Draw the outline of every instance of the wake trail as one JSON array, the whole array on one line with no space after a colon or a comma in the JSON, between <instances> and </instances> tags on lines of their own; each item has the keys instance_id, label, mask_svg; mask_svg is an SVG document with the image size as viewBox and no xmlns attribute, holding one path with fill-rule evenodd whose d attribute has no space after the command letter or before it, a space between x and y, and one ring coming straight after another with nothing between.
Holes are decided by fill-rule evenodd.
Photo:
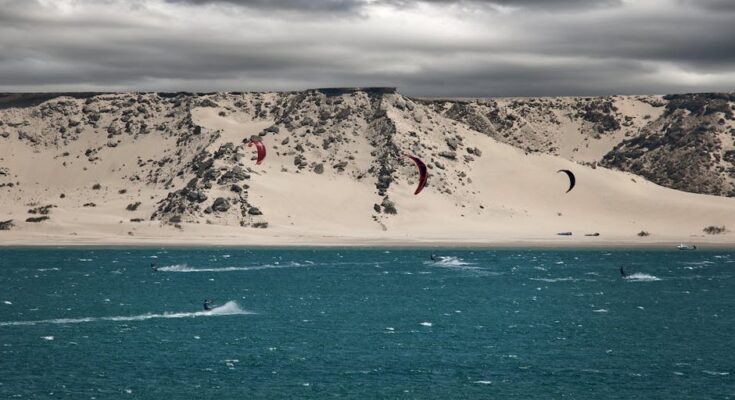
<instances>
[{"instance_id":1,"label":"wake trail","mask_svg":"<svg viewBox=\"0 0 735 400\"><path fill-rule=\"evenodd\" d=\"M185 264L179 264L161 267L156 270L159 272L173 272L186 273L209 272L222 272L245 271L250 271L270 269L291 268L300 267L304 265L296 262L292 262L284 265L273 264L253 266L245 266L241 267L237 266L227 267L207 267L201 268L191 267Z\"/></svg>"},{"instance_id":2,"label":"wake trail","mask_svg":"<svg viewBox=\"0 0 735 400\"><path fill-rule=\"evenodd\" d=\"M433 265L443 267L462 267L471 266L475 264L468 262L458 257L451 256L447 257L443 256L439 256L437 261L427 261L423 264L429 265Z\"/></svg>"},{"instance_id":3,"label":"wake trail","mask_svg":"<svg viewBox=\"0 0 735 400\"><path fill-rule=\"evenodd\" d=\"M65 318L41 320L29 321L10 321L0 322L0 326L27 326L41 324L74 324L103 321L140 321L152 319L164 319L187 318L206 317L254 314L251 312L243 309L234 301L229 301L223 305L215 308L209 311L187 312L168 312L156 314L152 313L130 316L89 317L75 318Z\"/></svg>"},{"instance_id":4,"label":"wake trail","mask_svg":"<svg viewBox=\"0 0 735 400\"><path fill-rule=\"evenodd\" d=\"M422 265L443 268L448 270L461 271L469 273L473 276L497 276L502 275L502 273L490 270L479 266L474 262L467 261L459 257L449 256L441 256L435 261L424 261Z\"/></svg>"},{"instance_id":5,"label":"wake trail","mask_svg":"<svg viewBox=\"0 0 735 400\"><path fill-rule=\"evenodd\" d=\"M655 276L644 273L637 272L624 277L624 279L628 281L645 282L656 281L660 281L661 279Z\"/></svg>"}]
</instances>

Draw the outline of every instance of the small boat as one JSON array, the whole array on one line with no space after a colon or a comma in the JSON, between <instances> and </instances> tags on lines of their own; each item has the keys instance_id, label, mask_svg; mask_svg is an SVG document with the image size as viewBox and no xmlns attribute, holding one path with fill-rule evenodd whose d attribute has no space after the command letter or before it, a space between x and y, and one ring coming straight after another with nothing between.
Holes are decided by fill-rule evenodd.
<instances>
[{"instance_id":1,"label":"small boat","mask_svg":"<svg viewBox=\"0 0 735 400\"><path fill-rule=\"evenodd\" d=\"M584 235L590 237L596 237L601 235L597 232L594 233L589 233Z\"/></svg>"},{"instance_id":2,"label":"small boat","mask_svg":"<svg viewBox=\"0 0 735 400\"><path fill-rule=\"evenodd\" d=\"M697 249L696 245L690 245L682 243L678 245L677 244L677 249L680 250L695 250Z\"/></svg>"},{"instance_id":3,"label":"small boat","mask_svg":"<svg viewBox=\"0 0 735 400\"><path fill-rule=\"evenodd\" d=\"M557 233L557 235L564 236L572 236L572 232L561 232Z\"/></svg>"}]
</instances>

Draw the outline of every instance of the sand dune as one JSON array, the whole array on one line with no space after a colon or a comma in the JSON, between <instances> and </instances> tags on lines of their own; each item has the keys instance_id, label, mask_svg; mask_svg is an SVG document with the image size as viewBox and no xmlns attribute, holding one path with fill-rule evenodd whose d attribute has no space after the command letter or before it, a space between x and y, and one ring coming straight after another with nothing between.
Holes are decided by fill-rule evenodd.
<instances>
[{"instance_id":1,"label":"sand dune","mask_svg":"<svg viewBox=\"0 0 735 400\"><path fill-rule=\"evenodd\" d=\"M634 174L578 164L576 161L597 160L625 137L624 131L595 141L569 125L532 123L553 133L558 155L527 151L523 146L513 146L446 116L436 109L397 94L372 95L359 91L326 98L321 94L298 97L298 94L218 94L191 98L188 104L172 105L156 95L109 95L90 104L83 99L61 99L72 112L37 115L43 105L0 110L0 131L10 132L0 139L0 165L6 172L0 179L0 221L13 220L14 227L0 232L0 245L105 244L210 244L210 245L553 245L554 246L668 245L682 242L728 247L733 241L732 233L704 235L703 228L710 225L735 227L735 199L678 191L654 184ZM421 156L431 166L429 186L418 196L413 195L417 172L410 162L400 161L395 149ZM241 143L252 135L260 135L270 149L265 163L256 167L251 149ZM122 126L121 117L140 113L135 133L110 134L107 126ZM75 118L88 121L81 107L111 107L101 118L103 123L67 122ZM26 222L30 209L53 204L44 222ZM331 102L350 109L349 116L325 115L323 102ZM195 167L205 156L213 160L207 171L219 176L208 181ZM570 168L577 176L577 188L566 194L567 177L555 171ZM393 181L382 189L376 185L381 168L388 169ZM61 138L58 126L81 126L74 138ZM222 176L237 167L248 177L229 181ZM228 210L217 211L210 208L219 196L228 202ZM654 112L650 106L625 104L619 108L640 108L636 115ZM189 201L189 186L207 199ZM394 203L398 214L386 214L385 200ZM35 137L32 141L17 132L23 130ZM281 109L264 111L266 102ZM454 151L454 157L441 156L440 151ZM282 116L298 115L298 124ZM572 236L558 236L557 232L570 231ZM142 104L140 111L124 113ZM651 236L637 236L643 230Z\"/></svg>"}]
</instances>

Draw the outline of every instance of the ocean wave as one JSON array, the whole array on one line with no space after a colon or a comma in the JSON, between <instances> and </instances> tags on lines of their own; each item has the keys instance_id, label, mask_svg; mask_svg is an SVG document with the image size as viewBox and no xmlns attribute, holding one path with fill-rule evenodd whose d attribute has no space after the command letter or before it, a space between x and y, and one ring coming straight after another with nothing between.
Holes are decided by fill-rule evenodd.
<instances>
[{"instance_id":1,"label":"ocean wave","mask_svg":"<svg viewBox=\"0 0 735 400\"><path fill-rule=\"evenodd\" d=\"M156 270L159 272L181 272L185 273L200 272L221 272L244 271L248 271L269 269L290 268L303 266L302 264L295 262L284 264L285 265L271 264L255 266L247 266L241 267L237 266L227 267L205 267L203 268L191 267L186 264L178 264L160 267Z\"/></svg>"},{"instance_id":2,"label":"ocean wave","mask_svg":"<svg viewBox=\"0 0 735 400\"><path fill-rule=\"evenodd\" d=\"M628 275L623 279L625 279L629 281L637 281L641 282L650 281L660 281L661 279L655 276L644 273L640 273L639 272Z\"/></svg>"},{"instance_id":3,"label":"ocean wave","mask_svg":"<svg viewBox=\"0 0 735 400\"><path fill-rule=\"evenodd\" d=\"M254 313L242 309L236 301L229 301L223 305L215 308L209 311L187 312L178 312L152 313L130 316L87 317L77 318L65 318L30 321L10 321L0 322L0 326L24 326L42 324L74 324L90 322L107 321L140 321L152 319L165 319L186 318L205 317L235 315L245 315Z\"/></svg>"},{"instance_id":4,"label":"ocean wave","mask_svg":"<svg viewBox=\"0 0 735 400\"><path fill-rule=\"evenodd\" d=\"M702 267L709 265L713 265L717 263L716 262L705 260L704 261L688 262L683 262L682 264L686 265Z\"/></svg>"},{"instance_id":5,"label":"ocean wave","mask_svg":"<svg viewBox=\"0 0 735 400\"><path fill-rule=\"evenodd\" d=\"M703 370L702 372L709 375L716 376L726 376L730 374L729 372L725 372L708 370Z\"/></svg>"}]
</instances>

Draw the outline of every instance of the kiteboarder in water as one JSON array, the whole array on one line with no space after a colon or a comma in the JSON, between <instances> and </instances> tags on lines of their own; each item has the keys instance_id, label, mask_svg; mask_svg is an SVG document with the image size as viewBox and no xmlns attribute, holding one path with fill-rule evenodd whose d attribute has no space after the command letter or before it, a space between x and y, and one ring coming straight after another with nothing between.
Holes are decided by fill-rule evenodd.
<instances>
[{"instance_id":1,"label":"kiteboarder in water","mask_svg":"<svg viewBox=\"0 0 735 400\"><path fill-rule=\"evenodd\" d=\"M203 303L203 307L205 311L209 311L213 309L212 305L212 301L213 300L205 299Z\"/></svg>"},{"instance_id":2,"label":"kiteboarder in water","mask_svg":"<svg viewBox=\"0 0 735 400\"><path fill-rule=\"evenodd\" d=\"M158 270L158 268L155 263L151 263L151 268L153 272L157 272Z\"/></svg>"},{"instance_id":3,"label":"kiteboarder in water","mask_svg":"<svg viewBox=\"0 0 735 400\"><path fill-rule=\"evenodd\" d=\"M437 262L437 256L435 254L431 254L431 256L430 257L432 262Z\"/></svg>"},{"instance_id":4,"label":"kiteboarder in water","mask_svg":"<svg viewBox=\"0 0 735 400\"><path fill-rule=\"evenodd\" d=\"M620 270L621 279L622 278L626 278L628 276L626 272L625 272L623 267L621 265Z\"/></svg>"}]
</instances>

